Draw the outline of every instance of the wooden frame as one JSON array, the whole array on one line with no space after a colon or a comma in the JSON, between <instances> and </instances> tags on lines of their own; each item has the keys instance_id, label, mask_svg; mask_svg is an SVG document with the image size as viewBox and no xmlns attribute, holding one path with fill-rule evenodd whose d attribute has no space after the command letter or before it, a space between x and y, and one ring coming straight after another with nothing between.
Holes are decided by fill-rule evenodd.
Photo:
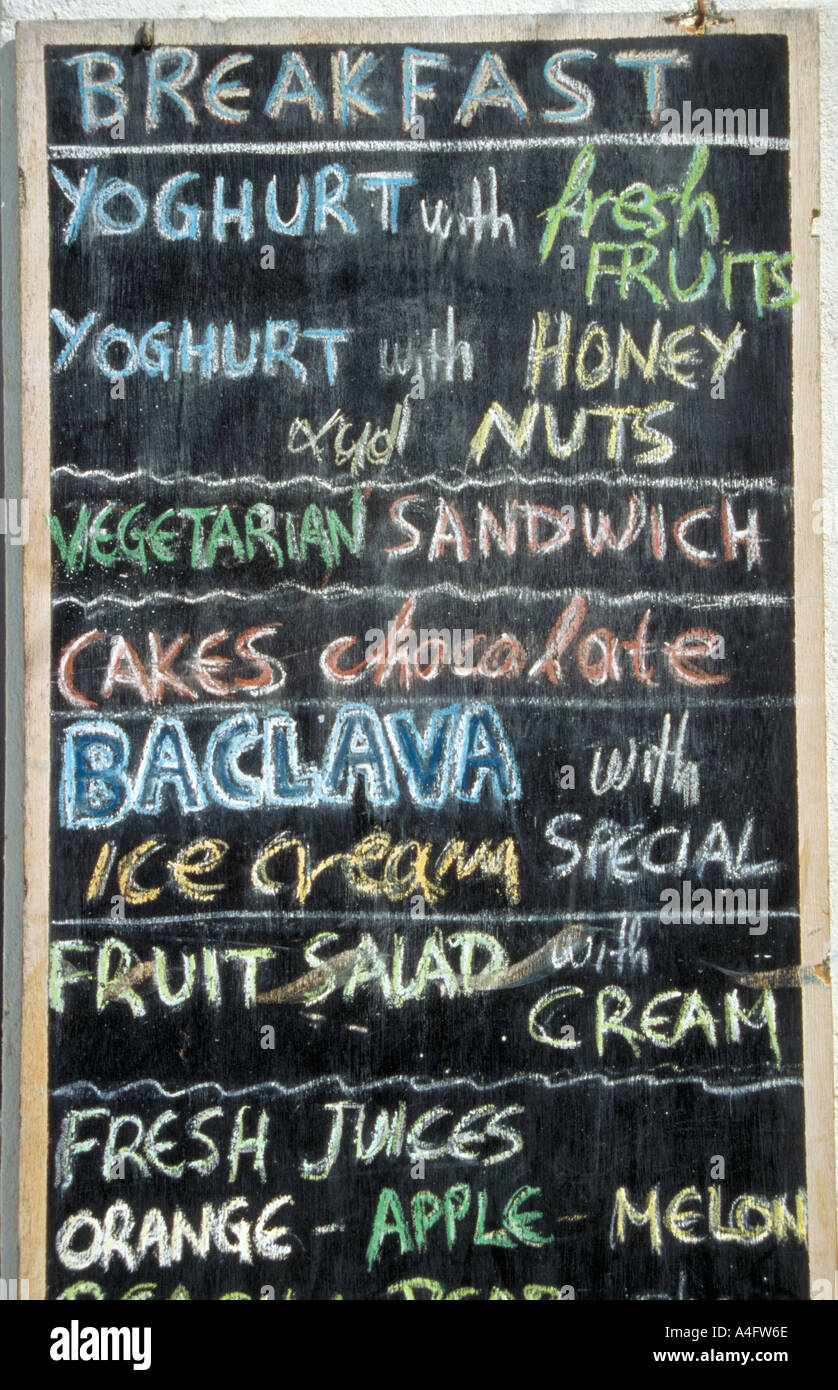
<instances>
[{"instance_id":1,"label":"wooden frame","mask_svg":"<svg viewBox=\"0 0 838 1390\"><path fill-rule=\"evenodd\" d=\"M50 544L42 519L49 511L50 418L44 401L49 388L49 273L44 46L52 44L133 44L143 21L23 24L17 27L17 97L20 169L23 487L34 523L24 556L25 719L24 896L18 1237L20 1278L28 1278L31 1298L44 1299L49 1175L47 982L49 925L49 744L43 732L49 717L50 653ZM822 549L812 525L815 499L821 495L819 325L811 306L819 303L818 255L810 221L819 204L819 149L814 104L804 98L818 64L818 33L815 12L775 11L739 14L728 33L787 35L790 47L792 235L799 300L793 311L793 425L795 505L794 543L800 894L804 1044L806 1165L810 1217L810 1280L833 1280L838 1263L836 1248L831 995L823 965L829 954L829 918ZM297 43L515 40L644 37L671 40L682 35L660 17L567 15L509 19L388 21L372 20L236 20L224 25L193 21L155 21L152 34L154 44L269 44Z\"/></svg>"}]
</instances>

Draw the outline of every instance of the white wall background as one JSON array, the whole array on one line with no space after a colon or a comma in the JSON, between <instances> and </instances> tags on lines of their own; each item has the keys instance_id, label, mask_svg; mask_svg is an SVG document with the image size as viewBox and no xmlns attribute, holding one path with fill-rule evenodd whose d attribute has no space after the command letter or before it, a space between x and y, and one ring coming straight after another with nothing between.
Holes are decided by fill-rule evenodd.
<instances>
[{"instance_id":1,"label":"white wall background","mask_svg":"<svg viewBox=\"0 0 838 1390\"><path fill-rule=\"evenodd\" d=\"M85 20L136 16L138 23L153 18L206 18L221 21L237 17L288 17L304 13L306 19L355 16L423 18L497 14L672 13L688 8L692 0L651 0L642 6L629 0L521 0L515 5L505 0L351 0L290 0L287 5L265 0L153 0L145 14L135 0L0 0L0 207L2 214L3 387L5 407L6 496L20 496L17 406L17 188L14 97L14 24L21 20ZM7 548L7 618L6 637L9 702L7 733L7 856L4 1030L2 1219L0 1255L7 1278L15 1274L15 1159L18 1100L14 1023L19 992L20 844L21 768L14 752L20 745L22 724L20 678L20 548ZM818 8L821 22L821 160L822 412L825 515L838 517L838 459L832 446L838 434L838 374L833 370L838 346L838 170L838 0L827 0L820 6L786 0L782 5L766 0L721 0L721 12ZM831 885L833 978L838 962L838 536L825 536L826 634ZM838 987L834 999L838 1056Z\"/></svg>"}]
</instances>

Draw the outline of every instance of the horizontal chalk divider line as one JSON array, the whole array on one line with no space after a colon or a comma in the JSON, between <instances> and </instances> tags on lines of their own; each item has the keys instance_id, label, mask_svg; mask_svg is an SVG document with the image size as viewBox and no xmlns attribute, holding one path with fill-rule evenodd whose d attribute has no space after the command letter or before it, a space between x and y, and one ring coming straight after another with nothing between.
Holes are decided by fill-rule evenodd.
<instances>
[{"instance_id":1,"label":"horizontal chalk divider line","mask_svg":"<svg viewBox=\"0 0 838 1390\"><path fill-rule=\"evenodd\" d=\"M747 150L752 148L786 152L792 148L788 138L715 134L699 137L693 135L633 132L599 132L580 135L458 139L433 139L323 140L263 142L251 141L194 143L183 142L154 145L127 145L117 141L107 145L48 145L50 158L74 159L183 155L189 156L237 155L280 156L400 153L413 157L418 154L500 153L577 148L587 145L639 147L691 147L701 145Z\"/></svg>"},{"instance_id":2,"label":"horizontal chalk divider line","mask_svg":"<svg viewBox=\"0 0 838 1390\"><path fill-rule=\"evenodd\" d=\"M272 1079L229 1090L216 1081L197 1082L181 1089L167 1090L155 1077L129 1081L108 1089L101 1088L91 1081L81 1080L51 1089L52 1098L73 1100L87 1091L102 1100L112 1100L134 1090L149 1089L164 1099L176 1099L208 1090L228 1099L271 1092L287 1097L305 1096L323 1089L336 1090L345 1096L363 1095L391 1086L407 1087L418 1094L452 1088L491 1092L522 1083L547 1090L565 1089L594 1083L608 1089L646 1085L655 1087L698 1086L707 1093L732 1097L792 1087L802 1089L803 1083L801 1077L789 1075L735 1084L722 1084L700 1074L661 1077L650 1073L616 1076L593 1072L562 1076L523 1071L498 1080L484 1081L470 1077L421 1078L400 1074L351 1084L337 1074L325 1075L303 1083L289 1086Z\"/></svg>"},{"instance_id":3,"label":"horizontal chalk divider line","mask_svg":"<svg viewBox=\"0 0 838 1390\"><path fill-rule=\"evenodd\" d=\"M508 585L472 590L447 581L417 586L331 584L324 588L309 586L295 580L287 580L259 590L243 591L217 589L194 595L163 591L155 591L134 599L118 595L101 595L84 600L74 595L63 595L52 600L53 608L74 604L86 612L104 606L140 608L153 604L171 602L198 604L224 599L240 603L263 601L279 593L293 591L311 598L334 600L381 598L403 600L437 594L467 602L481 603L497 599L508 599L518 603L565 602L578 595L593 603L619 607L646 603L697 608L725 608L740 607L785 608L793 606L795 595L766 591L737 591L714 594L660 590L644 590L615 594L604 590L572 586L540 589Z\"/></svg>"},{"instance_id":4,"label":"horizontal chalk divider line","mask_svg":"<svg viewBox=\"0 0 838 1390\"><path fill-rule=\"evenodd\" d=\"M657 717L660 713L721 707L740 708L793 708L801 702L793 695L725 696L676 695L657 688L649 698L616 699L600 696L578 697L526 696L495 690L491 691L491 704L511 704L548 710L565 709L640 710ZM252 712L260 715L268 713L268 703L263 696L260 705L253 701L202 703L174 702L156 706L144 706L128 710L98 706L101 717L117 722L131 720L148 722L151 718L197 714L208 719L243 712ZM445 704L448 698L436 693L413 692L403 697L366 688L363 693L366 704L374 694L378 706L392 705L394 711L419 704L437 707ZM311 708L337 709L352 701L346 696L299 699L283 689L271 697L270 709L282 708L288 710ZM52 709L49 717L57 723L100 717L83 710Z\"/></svg>"},{"instance_id":5,"label":"horizontal chalk divider line","mask_svg":"<svg viewBox=\"0 0 838 1390\"><path fill-rule=\"evenodd\" d=\"M686 491L700 491L706 488L727 492L758 491L789 497L793 495L793 486L780 484L772 477L722 477L619 475L590 471L573 475L553 474L522 475L514 472L492 476L449 478L433 473L391 481L376 481L368 478L345 483L335 483L318 475L306 474L272 480L260 475L179 474L171 476L161 476L151 471L138 469L124 474L116 474L104 469L79 469L72 465L59 465L50 470L53 477L64 474L79 480L101 479L119 484L142 480L165 486L182 486L187 483L212 488L235 488L245 484L273 491L300 486L317 486L334 495L352 494L358 486L373 492L396 492L422 485L436 486L450 492L460 492L471 488L484 490L493 487L551 485L567 489L593 483L624 488L645 489L680 489Z\"/></svg>"},{"instance_id":6,"label":"horizontal chalk divider line","mask_svg":"<svg viewBox=\"0 0 838 1390\"><path fill-rule=\"evenodd\" d=\"M280 928L284 919L290 919L296 926L308 920L336 921L346 925L346 930L352 930L360 923L374 921L396 927L418 921L425 926L430 922L458 922L473 923L479 921L538 923L621 920L627 917L637 917L647 920L659 920L662 909L660 903L652 908L629 908L609 910L557 910L517 912L500 909L477 909L468 913L454 913L433 909L426 918L416 919L390 911L281 909L277 907L255 910L235 909L186 913L166 916L124 917L117 922L120 934L127 928L144 928L189 923L198 928L204 923L228 922L234 928L243 920ZM114 931L114 921L108 916L91 916L52 920L54 928L87 927L100 926ZM761 914L770 918L785 919L799 919L798 909L774 909Z\"/></svg>"}]
</instances>

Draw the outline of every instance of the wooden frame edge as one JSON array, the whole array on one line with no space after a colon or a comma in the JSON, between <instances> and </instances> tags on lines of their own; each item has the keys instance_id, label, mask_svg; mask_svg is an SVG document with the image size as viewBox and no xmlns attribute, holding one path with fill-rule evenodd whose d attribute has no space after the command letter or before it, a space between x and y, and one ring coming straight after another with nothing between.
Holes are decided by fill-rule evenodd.
<instances>
[{"instance_id":1,"label":"wooden frame edge","mask_svg":"<svg viewBox=\"0 0 838 1390\"><path fill-rule=\"evenodd\" d=\"M481 15L462 20L455 15L384 18L376 16L310 18L304 14L259 18L235 17L222 21L194 18L149 20L142 12L123 20L19 21L15 33L44 46L52 44L133 44L146 26L156 44L240 44L385 42L479 42L484 39L520 41L555 38L668 38L671 42L698 43L702 40L665 21L661 13L626 12L591 14L579 11L561 11L553 14ZM808 27L816 34L816 10L768 9L735 13L732 26L708 31L710 36L745 34L798 34Z\"/></svg>"},{"instance_id":2,"label":"wooden frame edge","mask_svg":"<svg viewBox=\"0 0 838 1390\"><path fill-rule=\"evenodd\" d=\"M830 929L826 716L823 545L814 528L815 504L822 494L819 243L811 224L820 204L819 122L806 98L808 76L819 68L819 29L816 12L807 11L789 29L789 73L792 140L791 163L792 249L795 255L794 276L800 297L793 309L793 386L795 653L800 940L807 1193L809 1208L810 1297L825 1279L837 1299L838 1239L836 1232L835 1150L833 1100L834 1078L833 1033L831 990L829 983ZM825 980L814 973L826 963Z\"/></svg>"},{"instance_id":3,"label":"wooden frame edge","mask_svg":"<svg viewBox=\"0 0 838 1390\"><path fill-rule=\"evenodd\" d=\"M32 525L23 560L24 642L24 865L19 1163L18 1245L19 1277L29 1280L30 1297L44 1300L46 1287L48 1148L48 1003L50 775L49 748L50 632L51 599L49 534L43 520L49 511L50 416L49 405L49 248L46 171L46 115L43 53L36 26L25 26L17 34L16 55L20 221L21 422L23 496L28 499Z\"/></svg>"},{"instance_id":4,"label":"wooden frame edge","mask_svg":"<svg viewBox=\"0 0 838 1390\"><path fill-rule=\"evenodd\" d=\"M44 519L50 508L50 412L43 395L49 390L49 238L47 194L44 48L50 44L133 43L144 19L23 23L16 26L19 184L20 189L21 419L23 486L33 524L24 555L24 885L18 1230L19 1277L28 1278L32 1298L45 1299L48 1171L48 1002L50 775L48 728L51 667L50 547ZM812 525L815 499L821 495L819 268L810 215L819 205L818 125L804 97L806 76L819 65L817 11L780 10L739 13L730 34L777 33L788 37L792 146L790 173L795 278L802 295L793 311L793 386L795 646L801 962L810 972L828 958L830 945L827 811L823 569L822 547ZM380 20L373 17L352 19L170 20L154 22L155 43L400 42L420 34L425 42L478 41L482 38L681 37L660 15L570 13L551 16ZM831 990L827 981L802 985L807 1189L809 1193L810 1293L817 1281L838 1279L838 1236L836 1224Z\"/></svg>"}]
</instances>

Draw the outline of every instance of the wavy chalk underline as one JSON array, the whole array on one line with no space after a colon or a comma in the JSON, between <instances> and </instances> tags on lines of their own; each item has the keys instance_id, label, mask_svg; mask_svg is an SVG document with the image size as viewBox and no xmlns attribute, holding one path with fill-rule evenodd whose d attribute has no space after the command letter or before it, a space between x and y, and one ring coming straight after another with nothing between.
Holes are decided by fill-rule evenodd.
<instances>
[{"instance_id":1,"label":"wavy chalk underline","mask_svg":"<svg viewBox=\"0 0 838 1390\"><path fill-rule=\"evenodd\" d=\"M715 709L719 707L746 708L794 708L798 703L794 696L773 694L751 696L699 695L690 692L689 698L679 700L659 689L647 698L620 698L619 710L635 709L647 712L653 716L672 708ZM523 695L495 690L492 696L493 704L513 703L517 706L555 711L562 710L614 709L614 698L601 696L575 697L552 695ZM227 701L189 703L177 700L155 708L162 714L199 716L211 718L243 711L258 713L265 711L266 702L263 696L261 702ZM340 709L346 704L346 696L300 699L283 690L282 707L296 709L309 708ZM399 708L408 701L411 706L424 704L437 707L440 695L411 690L408 698L389 691L383 692L383 702ZM148 722L149 706L141 706L135 709L109 710L109 717L119 723L129 720ZM79 709L50 710L50 719L56 723L71 722L79 718Z\"/></svg>"},{"instance_id":2,"label":"wavy chalk underline","mask_svg":"<svg viewBox=\"0 0 838 1390\"><path fill-rule=\"evenodd\" d=\"M660 1087L696 1084L707 1093L733 1097L792 1087L802 1089L803 1083L799 1077L780 1077L737 1085L723 1085L700 1075L660 1077L650 1073L613 1077L597 1072L584 1073L568 1077L558 1077L540 1073L519 1072L499 1080L483 1081L469 1077L452 1077L421 1079L404 1075L375 1078L356 1083L349 1083L335 1073L291 1086L271 1079L228 1090L216 1081L198 1082L182 1089L168 1090L154 1078L139 1079L108 1089L102 1089L90 1080L80 1080L52 1090L53 1097L71 1099L80 1093L91 1092L102 1100L115 1099L133 1090L150 1089L165 1099L174 1099L209 1090L230 1100L258 1093L274 1091L286 1097L304 1096L318 1090L333 1089L346 1096L360 1095L392 1086L404 1086L419 1094L449 1088L463 1088L487 1092L522 1083L537 1085L549 1091L596 1083L607 1089L645 1085Z\"/></svg>"},{"instance_id":3,"label":"wavy chalk underline","mask_svg":"<svg viewBox=\"0 0 838 1390\"><path fill-rule=\"evenodd\" d=\"M568 487L592 483L641 489L665 488L699 492L704 487L724 491L760 491L790 496L794 490L770 477L695 477L611 474L593 471L569 475L555 473L526 475L511 471L503 474L455 479L432 473L397 480L377 481L366 478L351 482L334 482L315 474L302 474L287 478L270 479L258 474L180 474L173 476L161 476L150 470L137 469L123 474L116 474L104 469L79 469L73 465L58 465L51 470L52 476L64 474L80 480L99 478L118 484L147 480L161 486L181 487L190 484L213 488L228 488L246 485L271 491L300 486L317 486L334 495L351 494L358 486L378 492L402 491L419 485L432 485L451 492L514 485L528 486L549 485Z\"/></svg>"},{"instance_id":4,"label":"wavy chalk underline","mask_svg":"<svg viewBox=\"0 0 838 1390\"><path fill-rule=\"evenodd\" d=\"M295 926L308 920L344 921L349 931L359 922L375 921L395 926L404 925L405 916L395 911L286 909L276 906L260 910L218 910L156 916L132 916L119 919L119 931L124 933L128 929L192 924L199 929L206 923L228 923L233 927L237 922L269 919L266 925L281 926L283 919L290 919ZM553 910L518 912L501 909L477 908L468 913L448 912L434 908L424 921L473 922L477 917L482 921L537 923L612 920L631 918L660 921L661 907L659 902L655 908L626 908L607 910ZM113 918L88 915L66 919L53 919L52 926L58 928L99 927L113 931ZM760 915L775 919L799 919L798 909L771 909Z\"/></svg>"},{"instance_id":5,"label":"wavy chalk underline","mask_svg":"<svg viewBox=\"0 0 838 1390\"><path fill-rule=\"evenodd\" d=\"M779 593L735 591L712 595L688 592L674 594L664 590L643 590L627 594L613 594L602 590L570 586L552 589L539 589L502 585L493 589L473 590L445 581L430 585L400 587L388 585L355 586L343 583L314 588L294 580L286 580L263 590L249 591L213 590L197 595L158 591L133 599L117 595L102 595L85 601L72 594L53 599L53 608L73 604L86 612L109 606L132 608L142 608L152 604L177 602L193 605L225 598L238 603L263 601L275 595L292 591L309 597L336 600L359 598L388 598L403 600L440 594L467 602L482 603L496 599L506 599L522 602L566 601L579 594L590 602L620 607L648 603L698 608L741 607L784 608L794 604L794 596Z\"/></svg>"},{"instance_id":6,"label":"wavy chalk underline","mask_svg":"<svg viewBox=\"0 0 838 1390\"><path fill-rule=\"evenodd\" d=\"M403 153L412 157L418 154L451 154L475 152L498 153L526 150L577 148L587 145L639 147L684 147L705 146L780 151L790 151L792 142L787 138L712 133L708 135L620 132L587 133L578 135L426 140L393 139L224 142L184 142L153 145L126 145L119 143L104 145L49 145L48 151L51 158L77 159L164 155L201 156L226 155L290 156L316 154L353 154Z\"/></svg>"}]
</instances>

